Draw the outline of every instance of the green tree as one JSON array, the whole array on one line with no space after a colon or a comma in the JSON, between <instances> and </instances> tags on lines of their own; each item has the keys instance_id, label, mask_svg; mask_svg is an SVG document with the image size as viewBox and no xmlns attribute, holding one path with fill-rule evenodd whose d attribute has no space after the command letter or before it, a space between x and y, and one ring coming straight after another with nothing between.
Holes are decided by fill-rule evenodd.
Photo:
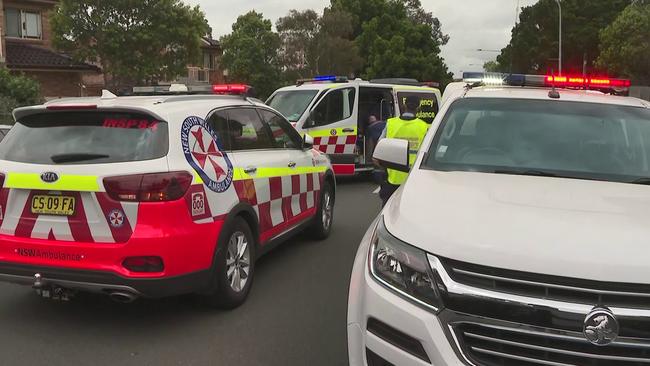
<instances>
[{"instance_id":1,"label":"green tree","mask_svg":"<svg viewBox=\"0 0 650 366\"><path fill-rule=\"evenodd\" d=\"M497 59L500 71L508 71L524 73L546 73L558 69L558 31L559 25L558 6L555 0L541 0L534 5L522 8L518 24L513 29L510 43L503 49ZM599 72L594 67L594 62L599 54L599 31L611 23L629 3L629 0L562 0L563 46L563 73L582 73L584 59L588 72Z\"/></svg>"},{"instance_id":2,"label":"green tree","mask_svg":"<svg viewBox=\"0 0 650 366\"><path fill-rule=\"evenodd\" d=\"M492 60L484 63L483 68L486 72L497 72L501 71L499 63L493 60Z\"/></svg>"},{"instance_id":3,"label":"green tree","mask_svg":"<svg viewBox=\"0 0 650 366\"><path fill-rule=\"evenodd\" d=\"M187 64L197 61L200 56L201 37L210 31L204 15L198 6L193 8L183 4L182 0L142 0L138 1L126 0L97 1L87 0L61 0L56 7L51 19L54 45L58 48L70 52L78 60L96 62L101 65L108 85L113 87L160 80L170 80L185 72Z\"/></svg>"},{"instance_id":4,"label":"green tree","mask_svg":"<svg viewBox=\"0 0 650 366\"><path fill-rule=\"evenodd\" d=\"M280 75L280 47L281 41L279 35L272 31L272 24L270 20L264 18L261 13L252 11L244 15L239 16L232 26L232 33L222 37L220 41L224 52L222 59L223 67L229 71L229 78L252 85L262 99L268 96L281 84Z\"/></svg>"},{"instance_id":5,"label":"green tree","mask_svg":"<svg viewBox=\"0 0 650 366\"><path fill-rule=\"evenodd\" d=\"M359 45L362 54L366 56L366 64L363 71L363 76L367 78L400 77L414 78L425 81L437 81L445 84L451 80L452 76L449 72L443 60L440 56L440 46L447 42L447 37L437 30L433 29L430 23L418 21L412 17L408 7L403 2L391 2L393 10L372 19L363 24L363 31L356 41Z\"/></svg>"},{"instance_id":6,"label":"green tree","mask_svg":"<svg viewBox=\"0 0 650 366\"><path fill-rule=\"evenodd\" d=\"M601 46L601 53L597 62L598 66L613 75L632 79L636 83L642 85L650 85L650 1L645 4L630 5L621 13L617 19L600 33Z\"/></svg>"},{"instance_id":7,"label":"green tree","mask_svg":"<svg viewBox=\"0 0 650 366\"><path fill-rule=\"evenodd\" d=\"M39 84L35 80L25 76L10 73L6 68L0 66L0 124L13 124L13 119L11 115L13 109L18 107L37 104L41 101Z\"/></svg>"},{"instance_id":8,"label":"green tree","mask_svg":"<svg viewBox=\"0 0 650 366\"><path fill-rule=\"evenodd\" d=\"M281 61L286 80L291 82L297 79L322 74L350 75L360 68L363 62L355 42L350 39L352 34L352 18L350 14L342 10L326 8L322 16L311 10L300 12L293 10L285 17L279 19L276 26L282 42L281 51Z\"/></svg>"}]
</instances>

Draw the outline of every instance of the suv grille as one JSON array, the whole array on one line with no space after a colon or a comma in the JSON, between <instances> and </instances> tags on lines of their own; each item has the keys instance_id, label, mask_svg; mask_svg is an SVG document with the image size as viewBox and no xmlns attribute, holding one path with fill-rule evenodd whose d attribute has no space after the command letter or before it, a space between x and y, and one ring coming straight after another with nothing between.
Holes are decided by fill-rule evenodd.
<instances>
[{"instance_id":1,"label":"suv grille","mask_svg":"<svg viewBox=\"0 0 650 366\"><path fill-rule=\"evenodd\" d=\"M542 275L475 265L446 259L441 259L450 277L455 281L469 286L518 295L580 304L597 305L605 304L609 307L642 308L647 309L650 302L650 286L637 284L613 283L583 280L554 276Z\"/></svg>"},{"instance_id":2,"label":"suv grille","mask_svg":"<svg viewBox=\"0 0 650 366\"><path fill-rule=\"evenodd\" d=\"M463 353L475 364L490 366L531 365L546 365L563 366L576 365L599 366L603 365L614 366L633 366L650 365L650 344L634 343L614 343L604 347L592 345L581 334L566 332L556 332L509 327L464 322L452 324L451 328Z\"/></svg>"}]
</instances>

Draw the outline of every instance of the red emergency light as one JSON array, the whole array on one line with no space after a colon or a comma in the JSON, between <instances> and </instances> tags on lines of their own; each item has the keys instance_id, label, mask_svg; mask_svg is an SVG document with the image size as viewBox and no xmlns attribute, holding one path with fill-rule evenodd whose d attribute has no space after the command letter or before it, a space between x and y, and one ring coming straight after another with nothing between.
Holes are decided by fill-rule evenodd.
<instances>
[{"instance_id":1,"label":"red emergency light","mask_svg":"<svg viewBox=\"0 0 650 366\"><path fill-rule=\"evenodd\" d=\"M212 91L216 94L243 94L247 93L250 88L250 86L243 84L216 84L212 86Z\"/></svg>"},{"instance_id":2,"label":"red emergency light","mask_svg":"<svg viewBox=\"0 0 650 366\"><path fill-rule=\"evenodd\" d=\"M575 87L608 88L629 88L631 85L631 81L626 79L617 79L593 77L593 78L578 76L555 76L549 75L545 77L545 79L547 85Z\"/></svg>"}]
</instances>

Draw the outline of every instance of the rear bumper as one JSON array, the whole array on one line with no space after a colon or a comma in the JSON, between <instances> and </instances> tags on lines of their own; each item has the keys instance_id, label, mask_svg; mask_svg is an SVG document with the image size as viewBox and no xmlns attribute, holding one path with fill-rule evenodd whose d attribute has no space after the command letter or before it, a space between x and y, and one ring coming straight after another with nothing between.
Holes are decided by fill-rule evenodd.
<instances>
[{"instance_id":1,"label":"rear bumper","mask_svg":"<svg viewBox=\"0 0 650 366\"><path fill-rule=\"evenodd\" d=\"M126 292L139 297L158 298L206 290L210 285L212 276L210 270L199 271L179 276L159 278L127 278L107 272L58 268L6 263L0 262L0 281L23 285L33 286L35 281L35 274L39 274L42 287L57 286L73 290L105 294L113 292Z\"/></svg>"},{"instance_id":2,"label":"rear bumper","mask_svg":"<svg viewBox=\"0 0 650 366\"><path fill-rule=\"evenodd\" d=\"M223 219L199 225L188 215L184 200L161 204L140 204L137 224L131 237L124 243L93 243L29 238L0 234L0 281L32 285L36 273L53 285L87 291L102 292L120 289L148 297L160 297L203 290L208 285L219 234L224 223ZM162 258L164 271L153 273L131 272L121 264L127 257L154 256Z\"/></svg>"}]
</instances>

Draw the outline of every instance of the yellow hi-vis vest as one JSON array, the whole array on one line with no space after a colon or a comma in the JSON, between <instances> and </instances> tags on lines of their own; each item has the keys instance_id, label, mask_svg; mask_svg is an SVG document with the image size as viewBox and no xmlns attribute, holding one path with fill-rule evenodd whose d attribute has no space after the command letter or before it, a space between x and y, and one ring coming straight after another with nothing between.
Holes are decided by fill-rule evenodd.
<instances>
[{"instance_id":1,"label":"yellow hi-vis vest","mask_svg":"<svg viewBox=\"0 0 650 366\"><path fill-rule=\"evenodd\" d=\"M389 138L403 139L409 141L409 165L412 166L415 161L420 146L430 126L430 125L418 118L411 120L405 120L398 117L388 119L386 127L386 137ZM400 185L404 183L409 173L407 173L387 168L388 182L394 185Z\"/></svg>"}]
</instances>

